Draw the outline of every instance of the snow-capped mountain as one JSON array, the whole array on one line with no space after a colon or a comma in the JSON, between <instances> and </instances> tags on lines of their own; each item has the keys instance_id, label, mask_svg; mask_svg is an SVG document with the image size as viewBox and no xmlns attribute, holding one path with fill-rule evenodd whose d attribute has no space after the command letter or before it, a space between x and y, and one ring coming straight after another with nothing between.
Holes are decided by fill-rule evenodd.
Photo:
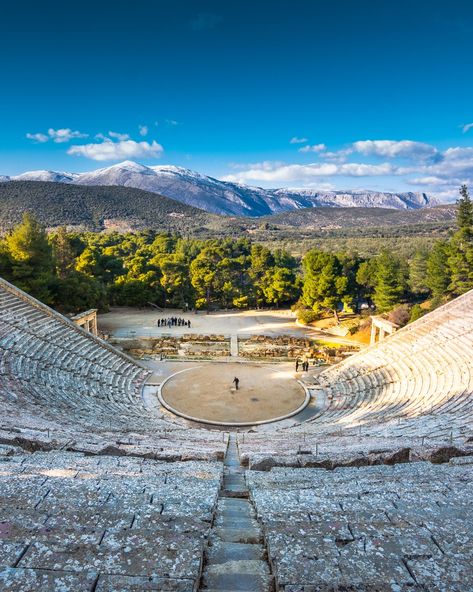
<instances>
[{"instance_id":1,"label":"snow-capped mountain","mask_svg":"<svg viewBox=\"0 0 473 592\"><path fill-rule=\"evenodd\" d=\"M81 175L77 173L59 172L47 170L37 170L23 173L19 175L13 176L9 178L10 180L35 181L43 181L67 183L72 183ZM0 181L2 180L0 176Z\"/></svg>"},{"instance_id":2,"label":"snow-capped mountain","mask_svg":"<svg viewBox=\"0 0 473 592\"><path fill-rule=\"evenodd\" d=\"M12 177L0 177L0 181L19 180L47 181L94 186L98 185L131 187L154 192L212 213L236 216L260 216L309 207L380 207L396 209L416 209L439 204L436 199L424 193L413 192L397 193L390 193L371 191L320 191L309 189L266 189L223 181L183 168L169 165L159 166L145 166L129 160L115 165L85 173L70 173L50 171L31 171Z\"/></svg>"}]
</instances>

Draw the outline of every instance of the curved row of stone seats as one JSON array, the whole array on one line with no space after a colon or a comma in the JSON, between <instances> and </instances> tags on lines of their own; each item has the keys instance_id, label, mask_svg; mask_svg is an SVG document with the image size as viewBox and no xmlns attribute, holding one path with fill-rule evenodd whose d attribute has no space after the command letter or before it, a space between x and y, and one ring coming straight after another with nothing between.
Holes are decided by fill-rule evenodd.
<instances>
[{"instance_id":1,"label":"curved row of stone seats","mask_svg":"<svg viewBox=\"0 0 473 592\"><path fill-rule=\"evenodd\" d=\"M148 460L54 452L26 454L21 450L0 446L0 589L4 592L31 592L41 590L87 591L148 590L194 592L200 579L204 552L222 478L223 465L219 462L160 462Z\"/></svg>"},{"instance_id":2,"label":"curved row of stone seats","mask_svg":"<svg viewBox=\"0 0 473 592\"><path fill-rule=\"evenodd\" d=\"M113 447L115 453L176 459L183 458L222 458L227 441L220 433L187 430L175 424L156 409L145 407L141 394L143 386L150 371L128 356L78 327L67 319L5 281L0 279L0 392L1 414L0 441L35 440L40 448L59 447L94 452Z\"/></svg>"},{"instance_id":3,"label":"curved row of stone seats","mask_svg":"<svg viewBox=\"0 0 473 592\"><path fill-rule=\"evenodd\" d=\"M332 451L337 461L343 456L356 462L356 457L364 443L366 453L377 448L395 450L407 447L417 449L424 445L429 452L433 448L451 445L464 446L473 440L473 290L411 324L381 342L364 350L329 368L318 375L320 409L318 414L304 424L287 426L269 439L264 433L248 435L240 439L240 448L244 459L250 466L256 465L271 456L281 456L280 464L303 465L302 457L295 458L303 448L313 455L318 445L318 453Z\"/></svg>"},{"instance_id":4,"label":"curved row of stone seats","mask_svg":"<svg viewBox=\"0 0 473 592\"><path fill-rule=\"evenodd\" d=\"M464 459L452 459L449 464L440 466L425 462L362 468L344 468L328 471L317 469L273 469L269 472L246 471L246 479L263 531L278 590L289 592L308 590L426 590L430 592L458 592L473 589L473 567L471 563L473 548L473 510L469 501L473 487L473 464L463 464Z\"/></svg>"}]
</instances>

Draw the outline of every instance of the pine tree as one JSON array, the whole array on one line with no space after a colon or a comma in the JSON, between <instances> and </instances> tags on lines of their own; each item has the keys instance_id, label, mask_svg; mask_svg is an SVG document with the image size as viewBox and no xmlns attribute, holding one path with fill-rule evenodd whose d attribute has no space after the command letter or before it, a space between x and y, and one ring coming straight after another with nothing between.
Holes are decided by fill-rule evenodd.
<instances>
[{"instance_id":1,"label":"pine tree","mask_svg":"<svg viewBox=\"0 0 473 592\"><path fill-rule=\"evenodd\" d=\"M57 275L60 279L64 279L70 275L73 271L75 262L74 254L71 243L67 235L66 227L60 227L57 232L52 241L55 266Z\"/></svg>"},{"instance_id":2,"label":"pine tree","mask_svg":"<svg viewBox=\"0 0 473 592\"><path fill-rule=\"evenodd\" d=\"M388 251L384 251L377 257L376 274L376 285L373 299L377 309L380 312L387 312L393 308L401 302L405 293L406 285L406 272L400 260Z\"/></svg>"},{"instance_id":3,"label":"pine tree","mask_svg":"<svg viewBox=\"0 0 473 592\"><path fill-rule=\"evenodd\" d=\"M303 262L304 271L305 275L303 289L303 302L315 311L322 309L327 309L332 311L337 321L338 321L337 307L347 294L348 280L342 273L341 264L335 255L314 249L313 249L305 255Z\"/></svg>"},{"instance_id":4,"label":"pine tree","mask_svg":"<svg viewBox=\"0 0 473 592\"><path fill-rule=\"evenodd\" d=\"M457 200L457 225L460 231L462 230L465 231L471 235L473 231L473 205L466 185L462 185L460 189L460 199Z\"/></svg>"},{"instance_id":5,"label":"pine tree","mask_svg":"<svg viewBox=\"0 0 473 592\"><path fill-rule=\"evenodd\" d=\"M427 295L429 291L429 287L427 285L427 267L428 251L418 249L415 253L413 257L409 262L409 285L410 289L414 295L419 296Z\"/></svg>"},{"instance_id":6,"label":"pine tree","mask_svg":"<svg viewBox=\"0 0 473 592\"><path fill-rule=\"evenodd\" d=\"M460 190L461 197L457 202L457 220L458 230L453 236L450 243L448 263L451 273L451 281L448 289L452 295L457 296L473 288L473 205L470 198L467 187L463 185Z\"/></svg>"},{"instance_id":7,"label":"pine tree","mask_svg":"<svg viewBox=\"0 0 473 592\"><path fill-rule=\"evenodd\" d=\"M51 302L50 286L53 279L53 265L52 250L45 231L38 221L29 213L25 213L22 222L14 228L5 240L6 247L11 263L12 280L21 288L46 302Z\"/></svg>"},{"instance_id":8,"label":"pine tree","mask_svg":"<svg viewBox=\"0 0 473 592\"><path fill-rule=\"evenodd\" d=\"M446 296L451 279L450 269L448 263L448 257L449 247L447 243L443 241L436 241L428 256L426 269L427 271L426 284L430 291L434 300L440 300Z\"/></svg>"}]
</instances>

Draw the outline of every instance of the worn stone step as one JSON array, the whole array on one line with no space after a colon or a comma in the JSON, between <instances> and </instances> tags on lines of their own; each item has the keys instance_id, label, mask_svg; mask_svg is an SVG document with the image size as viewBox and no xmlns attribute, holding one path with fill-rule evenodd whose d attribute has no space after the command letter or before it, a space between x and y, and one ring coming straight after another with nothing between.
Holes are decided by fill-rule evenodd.
<instances>
[{"instance_id":1,"label":"worn stone step","mask_svg":"<svg viewBox=\"0 0 473 592\"><path fill-rule=\"evenodd\" d=\"M217 527L212 530L212 535L221 541L238 543L257 544L262 543L262 535L260 529L256 528L235 528Z\"/></svg>"},{"instance_id":2,"label":"worn stone step","mask_svg":"<svg viewBox=\"0 0 473 592\"><path fill-rule=\"evenodd\" d=\"M243 510L249 507L253 512L253 508L250 502L246 500L242 500L230 498L223 498L218 500L218 509L238 509Z\"/></svg>"},{"instance_id":3,"label":"worn stone step","mask_svg":"<svg viewBox=\"0 0 473 592\"><path fill-rule=\"evenodd\" d=\"M266 560L266 553L263 547L260 545L241 543L235 543L217 541L207 548L206 553L206 564L214 564L225 563L232 560L234 561L245 560Z\"/></svg>"},{"instance_id":4,"label":"worn stone step","mask_svg":"<svg viewBox=\"0 0 473 592\"><path fill-rule=\"evenodd\" d=\"M219 516L231 518L254 519L252 520L256 519L256 515L254 511L250 508L244 510L236 509L219 508L217 511L217 515ZM239 499L237 498L228 498L231 499ZM246 501L245 499L241 501Z\"/></svg>"},{"instance_id":5,"label":"worn stone step","mask_svg":"<svg viewBox=\"0 0 473 592\"><path fill-rule=\"evenodd\" d=\"M232 574L239 575L257 575L263 577L269 575L269 568L267 562L262 560L229 560L227 562L209 565L207 567L207 574L212 575L228 575Z\"/></svg>"},{"instance_id":6,"label":"worn stone step","mask_svg":"<svg viewBox=\"0 0 473 592\"><path fill-rule=\"evenodd\" d=\"M217 528L242 528L246 529L250 528L257 529L259 528L258 522L250 517L238 515L239 516L227 516L219 514L218 513L214 525Z\"/></svg>"},{"instance_id":7,"label":"worn stone step","mask_svg":"<svg viewBox=\"0 0 473 592\"><path fill-rule=\"evenodd\" d=\"M225 461L224 466L227 467L235 467L239 468L240 466L240 462L238 457L236 456L234 456L230 458L226 458Z\"/></svg>"},{"instance_id":8,"label":"worn stone step","mask_svg":"<svg viewBox=\"0 0 473 592\"><path fill-rule=\"evenodd\" d=\"M239 591L252 592L273 592L274 588L274 581L272 576L268 575L265 576L252 574L232 573L227 574L223 573L219 574L205 574L202 583L202 589L209 591L211 590L241 592Z\"/></svg>"},{"instance_id":9,"label":"worn stone step","mask_svg":"<svg viewBox=\"0 0 473 592\"><path fill-rule=\"evenodd\" d=\"M232 473L234 474L224 475L223 483L233 483L244 484L246 487L246 481L245 481L243 473Z\"/></svg>"},{"instance_id":10,"label":"worn stone step","mask_svg":"<svg viewBox=\"0 0 473 592\"><path fill-rule=\"evenodd\" d=\"M228 490L222 489L219 494L221 497L228 498L233 498L248 499L249 497L249 493L248 491Z\"/></svg>"}]
</instances>

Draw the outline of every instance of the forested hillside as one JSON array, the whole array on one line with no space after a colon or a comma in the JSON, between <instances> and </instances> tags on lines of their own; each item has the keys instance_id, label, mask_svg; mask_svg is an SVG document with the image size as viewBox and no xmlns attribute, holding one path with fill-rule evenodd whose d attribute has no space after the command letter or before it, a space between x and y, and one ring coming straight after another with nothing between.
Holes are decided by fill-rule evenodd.
<instances>
[{"instance_id":1,"label":"forested hillside","mask_svg":"<svg viewBox=\"0 0 473 592\"><path fill-rule=\"evenodd\" d=\"M24 212L30 212L45 226L51 228L65 225L84 230L100 231L106 229L115 229L120 231L152 229L159 231L181 232L193 237L215 237L251 235L261 241L301 239L317 236L326 237L345 235L394 236L444 232L454 225L455 205L413 210L395 210L383 208L309 208L261 218L233 217L215 215L153 193L134 188L113 186L83 186L37 181L14 181L0 184L0 232L7 232L13 224L20 222Z\"/></svg>"},{"instance_id":2,"label":"forested hillside","mask_svg":"<svg viewBox=\"0 0 473 592\"><path fill-rule=\"evenodd\" d=\"M108 228L133 229L151 228L184 232L191 227L198 233L200 227L211 226L218 217L195 208L156 194L137 189L125 187L85 187L48 182L26 181L0 183L0 229L5 233L13 224L21 222L23 212L30 212L43 224L48 227L56 227L64 225L76 226L84 229L98 231Z\"/></svg>"},{"instance_id":3,"label":"forested hillside","mask_svg":"<svg viewBox=\"0 0 473 592\"><path fill-rule=\"evenodd\" d=\"M141 306L151 302L162 306L208 308L295 305L306 320L329 310L335 314L342 305L345 310L357 309L361 303L373 303L378 312L386 312L399 305L406 306L405 319L414 318L425 310L419 304L430 299L433 305L473 288L473 205L464 185L457 208L456 231L447 239L431 240L428 246L406 256L399 249L390 250L381 245L374 256L360 255L356 250L312 248L301 258L295 257L281 247L271 249L247 237L231 238L198 239L174 233L159 233L153 230L123 233L67 232L64 226L48 234L30 213L0 241L0 275L46 302L68 311L94 307L105 308L110 304Z\"/></svg>"}]
</instances>

